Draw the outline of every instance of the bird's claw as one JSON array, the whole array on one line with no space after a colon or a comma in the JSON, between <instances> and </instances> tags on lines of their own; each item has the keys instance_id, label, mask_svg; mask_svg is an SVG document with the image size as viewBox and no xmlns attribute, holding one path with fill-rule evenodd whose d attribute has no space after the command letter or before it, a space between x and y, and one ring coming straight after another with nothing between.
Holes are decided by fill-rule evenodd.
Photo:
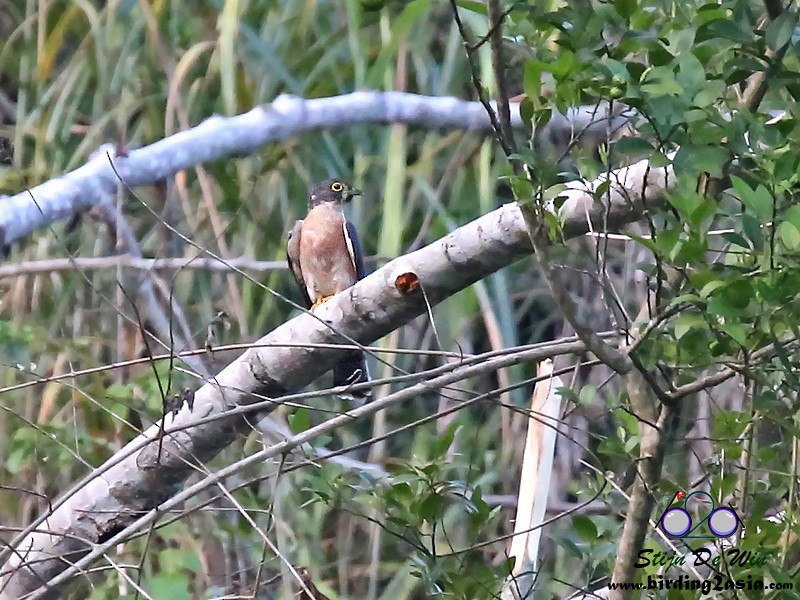
<instances>
[{"instance_id":1,"label":"bird's claw","mask_svg":"<svg viewBox=\"0 0 800 600\"><path fill-rule=\"evenodd\" d=\"M312 310L317 307L321 305L333 297L333 295L328 295L330 296L324 296L319 298L313 303L311 308Z\"/></svg>"}]
</instances>

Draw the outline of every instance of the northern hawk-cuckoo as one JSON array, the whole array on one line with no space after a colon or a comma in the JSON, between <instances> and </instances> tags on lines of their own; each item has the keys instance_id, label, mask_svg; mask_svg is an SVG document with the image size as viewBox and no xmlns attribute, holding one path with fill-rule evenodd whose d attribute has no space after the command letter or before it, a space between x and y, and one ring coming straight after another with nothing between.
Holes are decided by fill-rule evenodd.
<instances>
[{"instance_id":1,"label":"northern hawk-cuckoo","mask_svg":"<svg viewBox=\"0 0 800 600\"><path fill-rule=\"evenodd\" d=\"M307 308L313 308L356 283L365 275L362 249L355 227L344 217L343 206L362 193L340 179L331 179L322 182L310 189L308 199L308 213L304 220L297 221L288 236L287 257L289 267L299 287ZM333 366L334 386L347 386L370 381L365 354L359 350L350 350ZM346 393L357 400L367 400L371 394L369 389Z\"/></svg>"}]
</instances>

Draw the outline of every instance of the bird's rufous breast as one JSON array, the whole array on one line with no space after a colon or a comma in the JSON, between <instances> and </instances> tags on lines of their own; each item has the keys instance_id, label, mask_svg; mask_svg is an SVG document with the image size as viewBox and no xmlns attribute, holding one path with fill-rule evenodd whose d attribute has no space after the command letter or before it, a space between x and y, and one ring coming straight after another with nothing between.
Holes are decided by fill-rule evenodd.
<instances>
[{"instance_id":1,"label":"bird's rufous breast","mask_svg":"<svg viewBox=\"0 0 800 600\"><path fill-rule=\"evenodd\" d=\"M353 285L357 280L355 270L344 235L345 217L340 207L334 204L325 203L312 208L304 220L300 242L300 263L309 296L313 302L322 297L333 295Z\"/></svg>"}]
</instances>

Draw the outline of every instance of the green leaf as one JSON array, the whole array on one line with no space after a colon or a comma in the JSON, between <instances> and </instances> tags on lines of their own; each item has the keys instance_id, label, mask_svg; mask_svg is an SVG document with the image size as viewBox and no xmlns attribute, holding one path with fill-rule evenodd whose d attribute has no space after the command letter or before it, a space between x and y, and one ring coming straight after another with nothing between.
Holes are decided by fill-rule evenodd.
<instances>
[{"instance_id":1,"label":"green leaf","mask_svg":"<svg viewBox=\"0 0 800 600\"><path fill-rule=\"evenodd\" d=\"M391 26L393 41L398 40L410 32L426 14L430 7L431 0L413 0L407 2L400 14L392 20Z\"/></svg>"},{"instance_id":2,"label":"green leaf","mask_svg":"<svg viewBox=\"0 0 800 600\"><path fill-rule=\"evenodd\" d=\"M664 255L669 255L678 243L682 233L682 228L674 226L668 229L665 229L657 235L653 241L654 243L654 251L655 251Z\"/></svg>"},{"instance_id":3,"label":"green leaf","mask_svg":"<svg viewBox=\"0 0 800 600\"><path fill-rule=\"evenodd\" d=\"M614 143L614 148L616 152L625 155L642 155L646 156L650 154L653 149L651 144L645 139L638 137L624 137Z\"/></svg>"},{"instance_id":4,"label":"green leaf","mask_svg":"<svg viewBox=\"0 0 800 600\"><path fill-rule=\"evenodd\" d=\"M765 65L751 57L745 57L737 56L725 65L724 75L725 83L729 85L736 83L740 83L750 77L755 73L765 70Z\"/></svg>"},{"instance_id":5,"label":"green leaf","mask_svg":"<svg viewBox=\"0 0 800 600\"><path fill-rule=\"evenodd\" d=\"M519 177L509 177L508 180L514 192L515 196L524 202L534 202L533 198L534 192L533 194L534 189L532 184L528 179Z\"/></svg>"},{"instance_id":6,"label":"green leaf","mask_svg":"<svg viewBox=\"0 0 800 600\"><path fill-rule=\"evenodd\" d=\"M715 214L718 208L718 205L716 201L710 198L703 197L698 195L700 202L689 215L688 219L691 225L696 229L700 229L704 222Z\"/></svg>"},{"instance_id":7,"label":"green leaf","mask_svg":"<svg viewBox=\"0 0 800 600\"><path fill-rule=\"evenodd\" d=\"M731 179L733 187L739 197L740 201L746 206L751 209L762 224L769 222L772 218L773 210L773 200L772 196L764 186L760 184L754 191L750 186L737 176L732 176Z\"/></svg>"},{"instance_id":8,"label":"green leaf","mask_svg":"<svg viewBox=\"0 0 800 600\"><path fill-rule=\"evenodd\" d=\"M574 54L568 50L562 50L558 55L558 57L556 61L550 65L550 70L553 76L557 81L561 81L567 76L572 74L574 65L576 63Z\"/></svg>"},{"instance_id":9,"label":"green leaf","mask_svg":"<svg viewBox=\"0 0 800 600\"><path fill-rule=\"evenodd\" d=\"M190 600L190 596L188 588L188 580L185 576L171 575L169 576L153 576L148 578L149 590L152 596L158 598L170 598L170 600Z\"/></svg>"},{"instance_id":10,"label":"green leaf","mask_svg":"<svg viewBox=\"0 0 800 600\"><path fill-rule=\"evenodd\" d=\"M713 176L720 176L722 173L722 168L729 156L726 150L717 146L698 146L682 145L675 156L674 163L676 170L681 170L690 173L695 173L706 172Z\"/></svg>"},{"instance_id":11,"label":"green leaf","mask_svg":"<svg viewBox=\"0 0 800 600\"><path fill-rule=\"evenodd\" d=\"M725 317L739 317L749 305L754 295L755 291L749 280L743 279L738 279L723 287L714 294L708 305L708 312L714 314Z\"/></svg>"},{"instance_id":12,"label":"green leaf","mask_svg":"<svg viewBox=\"0 0 800 600\"><path fill-rule=\"evenodd\" d=\"M781 14L770 24L765 33L765 41L768 47L774 51L778 51L790 41L797 22L797 15L792 11L786 11Z\"/></svg>"},{"instance_id":13,"label":"green leaf","mask_svg":"<svg viewBox=\"0 0 800 600\"><path fill-rule=\"evenodd\" d=\"M763 244L763 234L760 221L751 215L744 212L741 217L743 233L751 242L754 250L759 250Z\"/></svg>"},{"instance_id":14,"label":"green leaf","mask_svg":"<svg viewBox=\"0 0 800 600\"><path fill-rule=\"evenodd\" d=\"M629 237L641 245L653 251L657 249L657 245L652 238L646 238L629 232ZM635 267L649 275L654 275L651 271L653 266L652 263L638 263Z\"/></svg>"},{"instance_id":15,"label":"green leaf","mask_svg":"<svg viewBox=\"0 0 800 600\"><path fill-rule=\"evenodd\" d=\"M617 13L622 17L627 20L631 17L638 7L637 0L614 0L614 6Z\"/></svg>"},{"instance_id":16,"label":"green leaf","mask_svg":"<svg viewBox=\"0 0 800 600\"><path fill-rule=\"evenodd\" d=\"M660 151L655 151L650 157L650 164L652 168L656 168L665 167L671 164L673 161L667 157L664 153Z\"/></svg>"},{"instance_id":17,"label":"green leaf","mask_svg":"<svg viewBox=\"0 0 800 600\"><path fill-rule=\"evenodd\" d=\"M743 249L751 249L751 244L743 236L738 233L734 232L727 232L722 235L722 237L725 241L740 247Z\"/></svg>"},{"instance_id":18,"label":"green leaf","mask_svg":"<svg viewBox=\"0 0 800 600\"><path fill-rule=\"evenodd\" d=\"M382 9L386 4L387 0L359 0L359 3L363 10L367 12L374 11L378 11Z\"/></svg>"},{"instance_id":19,"label":"green leaf","mask_svg":"<svg viewBox=\"0 0 800 600\"><path fill-rule=\"evenodd\" d=\"M573 529L577 532L580 537L586 541L595 542L598 538L596 525L586 515L577 515L572 518L572 523Z\"/></svg>"},{"instance_id":20,"label":"green leaf","mask_svg":"<svg viewBox=\"0 0 800 600\"><path fill-rule=\"evenodd\" d=\"M720 279L711 281L705 285L703 287L700 292L700 297L704 299L709 297L715 290L721 287L724 287L725 283L723 280Z\"/></svg>"},{"instance_id":21,"label":"green leaf","mask_svg":"<svg viewBox=\"0 0 800 600\"><path fill-rule=\"evenodd\" d=\"M798 161L800 158L795 152L787 151L780 156L776 162L774 168L774 174L777 179L781 181L785 181L797 175L798 169Z\"/></svg>"},{"instance_id":22,"label":"green leaf","mask_svg":"<svg viewBox=\"0 0 800 600\"><path fill-rule=\"evenodd\" d=\"M724 288L725 295L729 297L732 305L738 308L746 308L749 304L754 295L754 289L750 281L745 279L737 279Z\"/></svg>"},{"instance_id":23,"label":"green leaf","mask_svg":"<svg viewBox=\"0 0 800 600\"><path fill-rule=\"evenodd\" d=\"M586 385L582 387L580 392L579 397L580 404L586 406L591 404L596 396L597 390L595 386L591 385Z\"/></svg>"},{"instance_id":24,"label":"green leaf","mask_svg":"<svg viewBox=\"0 0 800 600\"><path fill-rule=\"evenodd\" d=\"M670 305L674 305L673 306L686 303L693 304L697 303L700 299L699 295L692 293L685 293L679 295L675 297L670 301Z\"/></svg>"},{"instance_id":25,"label":"green leaf","mask_svg":"<svg viewBox=\"0 0 800 600\"><path fill-rule=\"evenodd\" d=\"M707 81L704 87L699 91L697 93L692 100L693 105L701 108L710 106L719 99L722 98L726 88L726 82L714 79Z\"/></svg>"},{"instance_id":26,"label":"green leaf","mask_svg":"<svg viewBox=\"0 0 800 600\"><path fill-rule=\"evenodd\" d=\"M787 221L783 221L778 225L777 232L781 241L788 250L797 250L800 246L800 230L794 224Z\"/></svg>"},{"instance_id":27,"label":"green leaf","mask_svg":"<svg viewBox=\"0 0 800 600\"><path fill-rule=\"evenodd\" d=\"M457 432L461 427L459 423L454 421L454 422L450 424L442 435L438 436L434 445L431 458L436 459L442 458L445 456L452 445L454 438Z\"/></svg>"},{"instance_id":28,"label":"green leaf","mask_svg":"<svg viewBox=\"0 0 800 600\"><path fill-rule=\"evenodd\" d=\"M541 95L541 85L542 73L544 69L544 65L541 61L535 60L530 60L525 63L523 78L523 87L526 95L532 99L538 99Z\"/></svg>"},{"instance_id":29,"label":"green leaf","mask_svg":"<svg viewBox=\"0 0 800 600\"><path fill-rule=\"evenodd\" d=\"M289 415L287 419L291 430L295 433L299 433L306 430L310 427L310 409L302 407L297 409L294 413Z\"/></svg>"},{"instance_id":30,"label":"green leaf","mask_svg":"<svg viewBox=\"0 0 800 600\"><path fill-rule=\"evenodd\" d=\"M112 383L106 390L106 395L109 400L123 401L132 399L133 395L132 389L128 385L116 383Z\"/></svg>"},{"instance_id":31,"label":"green leaf","mask_svg":"<svg viewBox=\"0 0 800 600\"><path fill-rule=\"evenodd\" d=\"M556 394L560 396L564 402L571 402L577 404L581 403L579 397L572 389L565 387L560 387L556 390Z\"/></svg>"},{"instance_id":32,"label":"green leaf","mask_svg":"<svg viewBox=\"0 0 800 600\"><path fill-rule=\"evenodd\" d=\"M738 43L746 43L754 41L751 33L741 28L738 24L731 20L727 19L715 19L698 28L696 38L696 42L708 41L714 38L720 38L732 41Z\"/></svg>"},{"instance_id":33,"label":"green leaf","mask_svg":"<svg viewBox=\"0 0 800 600\"><path fill-rule=\"evenodd\" d=\"M418 514L422 519L431 523L435 522L439 517L445 503L444 499L438 493L432 493L425 498L420 504L418 508L419 510Z\"/></svg>"},{"instance_id":34,"label":"green leaf","mask_svg":"<svg viewBox=\"0 0 800 600\"><path fill-rule=\"evenodd\" d=\"M584 554L578 546L571 540L566 538L561 538L560 542L562 549L566 551L567 554L571 555L575 558L582 562L586 560Z\"/></svg>"},{"instance_id":35,"label":"green leaf","mask_svg":"<svg viewBox=\"0 0 800 600\"><path fill-rule=\"evenodd\" d=\"M682 313L676 318L674 330L676 340L679 340L691 330L699 328L706 328L706 324L700 315L693 313Z\"/></svg>"},{"instance_id":36,"label":"green leaf","mask_svg":"<svg viewBox=\"0 0 800 600\"><path fill-rule=\"evenodd\" d=\"M726 9L716 3L708 3L698 8L695 18L695 22L701 24L718 19L727 19Z\"/></svg>"},{"instance_id":37,"label":"green leaf","mask_svg":"<svg viewBox=\"0 0 800 600\"><path fill-rule=\"evenodd\" d=\"M481 2L474 0L456 0L456 4L461 8L483 15L487 15L487 8L485 4Z\"/></svg>"},{"instance_id":38,"label":"green leaf","mask_svg":"<svg viewBox=\"0 0 800 600\"><path fill-rule=\"evenodd\" d=\"M742 347L747 347L748 343L748 331L745 326L739 323L724 323L720 328Z\"/></svg>"},{"instance_id":39,"label":"green leaf","mask_svg":"<svg viewBox=\"0 0 800 600\"><path fill-rule=\"evenodd\" d=\"M489 505L483 500L482 493L482 488L480 485L476 485L473 490L470 500L470 505L476 510L476 514L484 523L487 519L491 511Z\"/></svg>"},{"instance_id":40,"label":"green leaf","mask_svg":"<svg viewBox=\"0 0 800 600\"><path fill-rule=\"evenodd\" d=\"M797 228L800 229L800 206L795 204L789 207L786 211L784 215L784 221L787 221L792 224Z\"/></svg>"},{"instance_id":41,"label":"green leaf","mask_svg":"<svg viewBox=\"0 0 800 600\"><path fill-rule=\"evenodd\" d=\"M697 58L690 52L686 52L681 54L678 60L679 71L676 77L677 83L688 93L693 96L703 88L706 82L706 75L703 66Z\"/></svg>"},{"instance_id":42,"label":"green leaf","mask_svg":"<svg viewBox=\"0 0 800 600\"><path fill-rule=\"evenodd\" d=\"M688 221L697 208L701 206L705 200L702 196L693 190L679 190L678 192L666 194L668 202L679 212L682 217Z\"/></svg>"},{"instance_id":43,"label":"green leaf","mask_svg":"<svg viewBox=\"0 0 800 600\"><path fill-rule=\"evenodd\" d=\"M532 128L533 124L534 104L530 97L526 95L520 103L520 116L522 121L528 128Z\"/></svg>"},{"instance_id":44,"label":"green leaf","mask_svg":"<svg viewBox=\"0 0 800 600\"><path fill-rule=\"evenodd\" d=\"M162 571L166 573L180 573L180 569L199 572L202 566L195 552L173 548L165 548L159 552L159 559L162 564Z\"/></svg>"},{"instance_id":45,"label":"green leaf","mask_svg":"<svg viewBox=\"0 0 800 600\"><path fill-rule=\"evenodd\" d=\"M705 259L705 254L708 249L707 238L695 235L683 234L670 251L668 255L671 261L682 264L704 264Z\"/></svg>"},{"instance_id":46,"label":"green leaf","mask_svg":"<svg viewBox=\"0 0 800 600\"><path fill-rule=\"evenodd\" d=\"M622 442L616 437L609 437L601 440L598 446L598 453L603 454L609 457L616 457L624 452L624 448Z\"/></svg>"},{"instance_id":47,"label":"green leaf","mask_svg":"<svg viewBox=\"0 0 800 600\"><path fill-rule=\"evenodd\" d=\"M607 59L600 64L599 67L604 67L608 72L611 77L611 83L615 85L622 85L630 83L631 79L631 70L634 70L633 65L629 65L619 61L611 59ZM639 80L639 75L634 78Z\"/></svg>"},{"instance_id":48,"label":"green leaf","mask_svg":"<svg viewBox=\"0 0 800 600\"><path fill-rule=\"evenodd\" d=\"M638 437L631 437L625 440L624 447L624 452L627 454L631 454L637 447L639 443Z\"/></svg>"},{"instance_id":49,"label":"green leaf","mask_svg":"<svg viewBox=\"0 0 800 600\"><path fill-rule=\"evenodd\" d=\"M653 96L665 96L681 94L683 90L676 80L674 74L670 68L666 67L655 67L646 74L641 86L641 90Z\"/></svg>"}]
</instances>

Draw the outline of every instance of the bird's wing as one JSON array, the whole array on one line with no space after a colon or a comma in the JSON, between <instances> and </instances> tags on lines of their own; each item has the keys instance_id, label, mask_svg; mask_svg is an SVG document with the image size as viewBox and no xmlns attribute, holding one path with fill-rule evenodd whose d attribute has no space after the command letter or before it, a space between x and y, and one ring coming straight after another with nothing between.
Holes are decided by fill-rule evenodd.
<instances>
[{"instance_id":1,"label":"bird's wing","mask_svg":"<svg viewBox=\"0 0 800 600\"><path fill-rule=\"evenodd\" d=\"M298 220L293 227L287 234L287 260L289 268L296 281L307 308L311 308L312 304L302 273L300 263L300 243L303 220Z\"/></svg>"},{"instance_id":2,"label":"bird's wing","mask_svg":"<svg viewBox=\"0 0 800 600\"><path fill-rule=\"evenodd\" d=\"M365 275L364 260L362 247L356 230L353 224L349 221L345 219L343 223L343 230L347 248L355 270L356 276L358 280L362 279Z\"/></svg>"}]
</instances>

